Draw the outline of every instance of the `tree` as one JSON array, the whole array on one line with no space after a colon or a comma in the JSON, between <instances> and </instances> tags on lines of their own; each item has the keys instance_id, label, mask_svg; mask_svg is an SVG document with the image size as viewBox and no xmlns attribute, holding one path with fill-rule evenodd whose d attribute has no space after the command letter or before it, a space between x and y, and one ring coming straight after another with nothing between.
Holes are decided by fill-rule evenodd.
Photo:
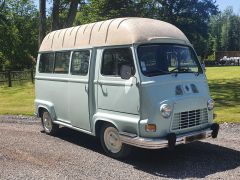
<instances>
[{"instance_id":1,"label":"tree","mask_svg":"<svg viewBox=\"0 0 240 180\"><path fill-rule=\"evenodd\" d=\"M5 0L0 0L0 13L4 7L5 3Z\"/></svg>"},{"instance_id":2,"label":"tree","mask_svg":"<svg viewBox=\"0 0 240 180\"><path fill-rule=\"evenodd\" d=\"M234 51L240 50L239 49L239 41L240 39L239 34L240 30L239 26L240 24L239 17L235 15L233 16L231 16L229 20L229 38L228 42L229 40L229 45L228 49Z\"/></svg>"},{"instance_id":3,"label":"tree","mask_svg":"<svg viewBox=\"0 0 240 180\"><path fill-rule=\"evenodd\" d=\"M65 27L69 27L73 25L74 20L76 16L78 6L81 1L76 0L72 0L74 1L71 1L70 6L66 20Z\"/></svg>"},{"instance_id":4,"label":"tree","mask_svg":"<svg viewBox=\"0 0 240 180\"><path fill-rule=\"evenodd\" d=\"M0 23L0 32L1 36L0 43L1 44L0 49L0 59L2 67L0 67L2 69L7 68L16 69L31 68L33 64L32 57L37 55L37 39L38 35L37 26L37 11L33 5L33 1L23 0L18 0L16 1L12 0L8 0L5 4L4 8L1 12L1 15L5 18L4 23Z\"/></svg>"},{"instance_id":5,"label":"tree","mask_svg":"<svg viewBox=\"0 0 240 180\"><path fill-rule=\"evenodd\" d=\"M0 0L0 24L4 24L6 21L6 20L5 16L3 12L5 4L5 1L4 0Z\"/></svg>"},{"instance_id":6,"label":"tree","mask_svg":"<svg viewBox=\"0 0 240 180\"><path fill-rule=\"evenodd\" d=\"M159 10L159 19L169 22L175 25L185 33L197 51L198 54L204 57L208 54L207 42L208 36L208 25L210 21L210 16L218 14L218 9L216 5L216 0L175 0L176 1L168 0L157 0L161 4L161 8Z\"/></svg>"},{"instance_id":7,"label":"tree","mask_svg":"<svg viewBox=\"0 0 240 180\"><path fill-rule=\"evenodd\" d=\"M76 19L75 24L79 24L92 22L114 18L132 16L153 18L161 20L166 21L175 25L183 31L194 45L198 53L202 56L206 56L208 53L208 25L211 16L217 14L218 10L215 0L153 0L120 0L116 1L112 0L92 0L87 4L82 7L82 11L78 13Z\"/></svg>"},{"instance_id":8,"label":"tree","mask_svg":"<svg viewBox=\"0 0 240 180\"><path fill-rule=\"evenodd\" d=\"M86 4L82 4L81 11L77 13L77 18L76 16L75 24L83 24L93 22L110 19L124 17L143 17L156 18L157 11L159 4L157 1L153 0L117 0L119 1L113 0L91 0Z\"/></svg>"},{"instance_id":9,"label":"tree","mask_svg":"<svg viewBox=\"0 0 240 180\"><path fill-rule=\"evenodd\" d=\"M78 6L81 2L81 0L72 0L69 2L70 1L60 0L53 0L52 17L52 26L51 30L55 30L72 26L76 15Z\"/></svg>"},{"instance_id":10,"label":"tree","mask_svg":"<svg viewBox=\"0 0 240 180\"><path fill-rule=\"evenodd\" d=\"M60 0L53 0L52 16L52 30L55 30L59 29L59 12L60 4Z\"/></svg>"},{"instance_id":11,"label":"tree","mask_svg":"<svg viewBox=\"0 0 240 180\"><path fill-rule=\"evenodd\" d=\"M222 15L220 12L219 14L212 16L209 23L209 37L208 41L212 43L211 44L209 48L209 50L210 54L211 54L216 51L219 51L221 48L221 36L222 28L221 30L223 23L222 19Z\"/></svg>"},{"instance_id":12,"label":"tree","mask_svg":"<svg viewBox=\"0 0 240 180\"><path fill-rule=\"evenodd\" d=\"M213 51L236 51L240 50L240 17L237 15L233 13L233 11L232 7L228 7L224 12L220 13L217 15L212 17L210 22L209 25L209 37L209 41L213 41L212 47L209 48Z\"/></svg>"},{"instance_id":13,"label":"tree","mask_svg":"<svg viewBox=\"0 0 240 180\"><path fill-rule=\"evenodd\" d=\"M46 0L39 0L39 46L40 46L42 41L46 34L48 30L52 31L72 26L76 15L78 6L82 1L80 0L73 0L69 1L65 0L53 0L52 8L52 12L50 12L51 16L46 17ZM48 21L50 20L51 27L47 27L47 21Z\"/></svg>"},{"instance_id":14,"label":"tree","mask_svg":"<svg viewBox=\"0 0 240 180\"><path fill-rule=\"evenodd\" d=\"M46 0L39 0L39 42L38 40L39 47L41 43L46 34Z\"/></svg>"}]
</instances>

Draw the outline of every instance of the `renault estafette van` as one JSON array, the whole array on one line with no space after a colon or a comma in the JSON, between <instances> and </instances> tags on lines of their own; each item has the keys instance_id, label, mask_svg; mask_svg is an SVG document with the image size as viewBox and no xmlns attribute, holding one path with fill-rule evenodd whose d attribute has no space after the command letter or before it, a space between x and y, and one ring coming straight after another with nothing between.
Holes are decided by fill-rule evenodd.
<instances>
[{"instance_id":1,"label":"renault estafette van","mask_svg":"<svg viewBox=\"0 0 240 180\"><path fill-rule=\"evenodd\" d=\"M143 18L118 18L105 21L54 31L47 35L40 46L36 69L36 97L35 101L36 115L41 118L43 127L46 133L52 135L57 131L60 125L98 137L105 152L111 157L120 158L128 154L131 146L150 149L156 149L166 147L173 148L177 145L211 137L216 139L220 125L213 123L213 114L214 102L210 96L206 77L193 48L186 36L177 27L162 21Z\"/></svg>"}]
</instances>

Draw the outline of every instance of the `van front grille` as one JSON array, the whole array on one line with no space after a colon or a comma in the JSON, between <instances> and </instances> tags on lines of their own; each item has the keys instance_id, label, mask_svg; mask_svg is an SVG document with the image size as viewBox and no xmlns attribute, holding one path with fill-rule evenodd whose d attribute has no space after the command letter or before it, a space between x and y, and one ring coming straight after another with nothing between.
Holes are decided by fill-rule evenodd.
<instances>
[{"instance_id":1,"label":"van front grille","mask_svg":"<svg viewBox=\"0 0 240 180\"><path fill-rule=\"evenodd\" d=\"M208 113L206 108L202 109L195 110L189 111L188 111L177 113L174 114L172 126L171 130L177 130L184 129L200 125L205 124L208 122Z\"/></svg>"}]
</instances>

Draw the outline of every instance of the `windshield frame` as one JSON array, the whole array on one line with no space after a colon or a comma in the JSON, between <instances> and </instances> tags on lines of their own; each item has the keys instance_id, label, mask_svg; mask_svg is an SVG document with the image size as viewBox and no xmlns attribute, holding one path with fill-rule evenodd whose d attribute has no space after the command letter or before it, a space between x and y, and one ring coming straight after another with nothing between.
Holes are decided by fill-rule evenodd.
<instances>
[{"instance_id":1,"label":"windshield frame","mask_svg":"<svg viewBox=\"0 0 240 180\"><path fill-rule=\"evenodd\" d=\"M203 74L204 72L201 64L193 47L189 45L185 44L171 43L146 43L142 44L138 44L137 46L135 46L136 51L136 55L139 67L142 74L146 77L152 77L165 75L174 74L177 76L179 74L188 73L199 75L199 74ZM152 74L147 74L147 73L143 71L139 56L139 47L146 46L151 46L153 45L164 45L181 46L186 48L186 46L190 50L196 64L196 68L198 68L198 70L197 72L187 71L172 71L172 73L170 69L170 71L164 71L160 70L157 74L157 72Z\"/></svg>"}]
</instances>

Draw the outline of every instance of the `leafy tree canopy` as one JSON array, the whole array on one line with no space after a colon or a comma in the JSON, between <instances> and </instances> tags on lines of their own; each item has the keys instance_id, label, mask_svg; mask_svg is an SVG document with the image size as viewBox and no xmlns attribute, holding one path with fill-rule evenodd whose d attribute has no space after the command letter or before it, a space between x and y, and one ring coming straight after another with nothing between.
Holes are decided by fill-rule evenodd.
<instances>
[{"instance_id":1,"label":"leafy tree canopy","mask_svg":"<svg viewBox=\"0 0 240 180\"><path fill-rule=\"evenodd\" d=\"M14 69L22 69L31 67L33 63L32 57L36 57L38 48L38 33L41 34L40 43L46 32L75 25L79 25L113 18L124 17L144 17L162 20L173 24L183 31L192 43L200 56L205 57L214 51L225 50L240 50L240 17L234 14L230 7L222 13L218 13L218 8L215 0L125 0L40 0L42 6L49 2L51 7L46 14L44 6L42 11L37 10L34 4L33 0L0 0L0 34L0 70L9 68ZM42 16L42 21L38 21Z\"/></svg>"},{"instance_id":2,"label":"leafy tree canopy","mask_svg":"<svg viewBox=\"0 0 240 180\"><path fill-rule=\"evenodd\" d=\"M212 53L218 51L239 51L240 49L240 16L235 14L234 13L232 7L228 7L225 11L218 14L219 15L212 16L209 25L209 37L208 42L210 42L209 51Z\"/></svg>"},{"instance_id":3,"label":"leafy tree canopy","mask_svg":"<svg viewBox=\"0 0 240 180\"><path fill-rule=\"evenodd\" d=\"M77 17L75 21L75 25L104 20L112 18L132 16L145 17L153 18L161 20L166 21L175 25L185 33L190 40L194 45L198 53L203 56L208 53L207 45L208 33L208 26L211 16L218 14L218 8L216 4L215 0L152 0L90 0L86 5L82 7L81 11L77 15Z\"/></svg>"},{"instance_id":4,"label":"leafy tree canopy","mask_svg":"<svg viewBox=\"0 0 240 180\"><path fill-rule=\"evenodd\" d=\"M1 36L0 43L1 44L0 49L0 56L1 68L7 69L11 68L12 69L18 69L29 68L32 66L33 60L32 56L36 56L37 50L37 42L36 42L38 34L36 27L38 23L37 20L38 14L36 9L33 4L33 1L25 0L9 0L5 2L4 6L1 11L1 15L2 19L0 26L0 32Z\"/></svg>"}]
</instances>

